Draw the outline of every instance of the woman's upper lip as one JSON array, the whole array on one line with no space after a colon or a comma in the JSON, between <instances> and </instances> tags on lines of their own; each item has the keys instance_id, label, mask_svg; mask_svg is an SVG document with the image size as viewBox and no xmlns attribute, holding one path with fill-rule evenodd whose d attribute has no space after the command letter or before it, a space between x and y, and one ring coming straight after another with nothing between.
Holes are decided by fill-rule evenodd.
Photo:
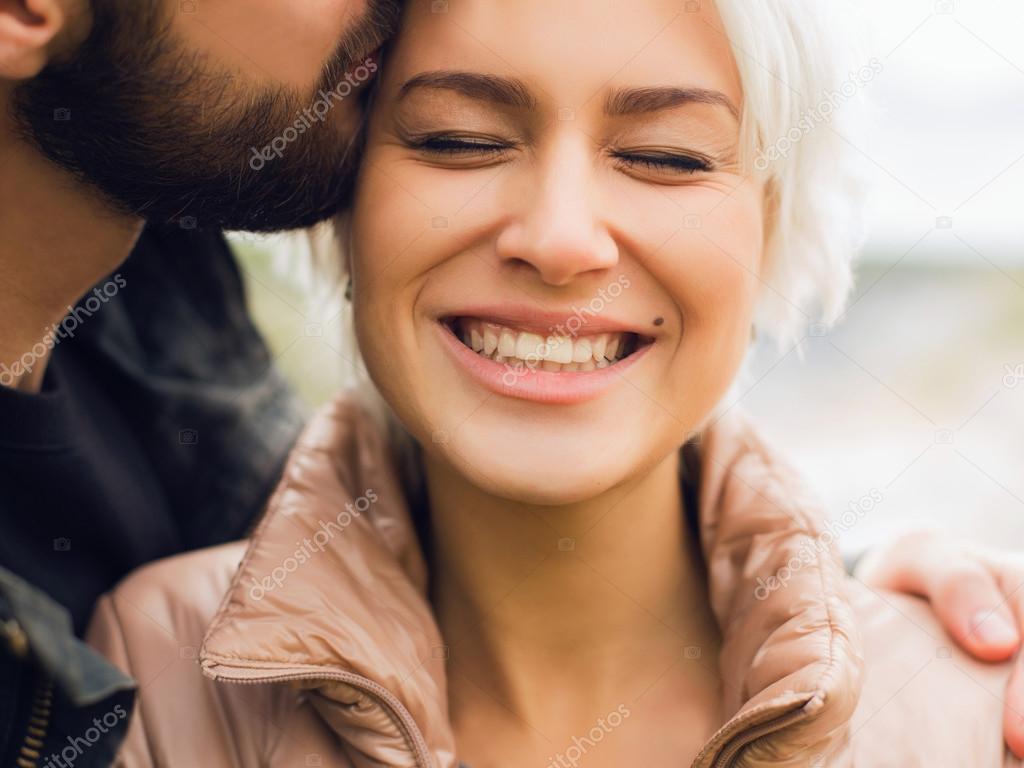
<instances>
[{"instance_id":1,"label":"woman's upper lip","mask_svg":"<svg viewBox=\"0 0 1024 768\"><path fill-rule=\"evenodd\" d=\"M615 332L642 335L651 335L651 329L645 330L637 324L592 310L587 304L572 307L567 311L551 311L529 306L480 306L449 311L439 315L439 320L452 320L458 318L469 318L497 324L540 335L582 335Z\"/></svg>"}]
</instances>

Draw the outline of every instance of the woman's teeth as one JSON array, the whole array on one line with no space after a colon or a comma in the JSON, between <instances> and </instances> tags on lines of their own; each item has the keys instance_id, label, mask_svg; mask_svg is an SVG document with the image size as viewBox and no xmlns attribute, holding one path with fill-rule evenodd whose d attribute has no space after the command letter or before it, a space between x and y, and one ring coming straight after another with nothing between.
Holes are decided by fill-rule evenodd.
<instances>
[{"instance_id":1,"label":"woman's teeth","mask_svg":"<svg viewBox=\"0 0 1024 768\"><path fill-rule=\"evenodd\" d=\"M455 326L456 334L465 345L481 355L500 363L521 364L529 368L551 372L590 371L606 367L626 356L627 338L630 334L622 333L607 333L573 337L552 335L544 336L480 320L462 319Z\"/></svg>"}]
</instances>

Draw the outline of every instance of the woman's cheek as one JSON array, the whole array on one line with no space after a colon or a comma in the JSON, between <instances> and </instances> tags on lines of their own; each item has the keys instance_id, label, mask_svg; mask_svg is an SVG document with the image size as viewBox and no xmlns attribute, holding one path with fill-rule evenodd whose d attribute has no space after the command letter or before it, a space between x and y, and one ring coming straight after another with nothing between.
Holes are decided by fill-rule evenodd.
<instances>
[{"instance_id":1,"label":"woman's cheek","mask_svg":"<svg viewBox=\"0 0 1024 768\"><path fill-rule=\"evenodd\" d=\"M758 290L763 246L763 213L756 190L743 182L728 196L715 187L696 187L686 191L687 210L695 211L664 247L671 257L658 259L656 264L671 271L659 278L666 290L675 296L679 307L693 324L711 328L726 325L729 318L744 323L751 314Z\"/></svg>"},{"instance_id":2,"label":"woman's cheek","mask_svg":"<svg viewBox=\"0 0 1024 768\"><path fill-rule=\"evenodd\" d=\"M723 396L739 368L749 346L753 313L760 287L757 272L761 246L753 234L739 235L717 228L714 233L698 230L681 233L672 240L671 258L659 260L661 268L655 277L673 297L682 317L682 338L674 366L673 381L685 382L684 390L697 400L712 406ZM724 245L713 242L717 235Z\"/></svg>"},{"instance_id":3,"label":"woman's cheek","mask_svg":"<svg viewBox=\"0 0 1024 768\"><path fill-rule=\"evenodd\" d=\"M382 171L380 166L370 163L360 179L353 225L354 258L359 282L369 288L386 269L400 271L404 260L403 255L408 253L418 239L431 224L427 206L402 184L402 180Z\"/></svg>"},{"instance_id":4,"label":"woman's cheek","mask_svg":"<svg viewBox=\"0 0 1024 768\"><path fill-rule=\"evenodd\" d=\"M508 208L500 204L506 197L507 183L495 183L495 177L504 176L499 169L455 170L433 167L412 159L390 157L388 152L367 156L367 164L358 194L358 216L361 226L357 229L359 240L379 255L382 264L390 264L389 271L397 267L399 272L407 265L421 269L431 265L422 263L424 259L441 258L441 251L454 256L463 244L473 242L482 228L493 226L497 213Z\"/></svg>"},{"instance_id":5,"label":"woman's cheek","mask_svg":"<svg viewBox=\"0 0 1024 768\"><path fill-rule=\"evenodd\" d=\"M687 274L684 279L689 289L689 297L684 300L695 324L706 328L711 336L719 336L725 339L741 339L744 351L749 340L754 308L760 293L763 250L763 210L757 188L748 182L742 182L732 194L721 200L703 218L699 229L687 233L688 241L684 247L690 257L686 259Z\"/></svg>"}]
</instances>

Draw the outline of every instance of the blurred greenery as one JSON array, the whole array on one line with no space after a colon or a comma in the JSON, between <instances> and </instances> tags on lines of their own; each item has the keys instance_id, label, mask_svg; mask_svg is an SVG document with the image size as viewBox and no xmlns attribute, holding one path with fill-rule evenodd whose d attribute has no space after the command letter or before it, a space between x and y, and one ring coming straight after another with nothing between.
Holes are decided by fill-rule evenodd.
<instances>
[{"instance_id":1,"label":"blurred greenery","mask_svg":"<svg viewBox=\"0 0 1024 768\"><path fill-rule=\"evenodd\" d=\"M245 283L250 311L267 342L278 366L307 404L314 408L327 401L349 381L353 367L341 343L343 315L339 286L323 284L327 276L311 274L307 254L284 255L273 247L273 240L263 244L234 239L233 244Z\"/></svg>"}]
</instances>

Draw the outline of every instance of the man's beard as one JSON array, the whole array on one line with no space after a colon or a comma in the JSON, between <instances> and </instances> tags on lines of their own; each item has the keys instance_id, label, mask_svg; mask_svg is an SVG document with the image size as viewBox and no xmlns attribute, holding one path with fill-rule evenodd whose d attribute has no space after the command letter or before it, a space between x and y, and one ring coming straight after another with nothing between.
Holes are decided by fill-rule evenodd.
<instances>
[{"instance_id":1,"label":"man's beard","mask_svg":"<svg viewBox=\"0 0 1024 768\"><path fill-rule=\"evenodd\" d=\"M354 24L325 68L315 94L304 95L283 87L258 88L237 82L229 73L215 70L204 57L190 52L175 38L153 0L94 0L92 33L70 60L52 64L16 91L11 109L22 134L51 160L100 193L118 212L160 223L174 222L184 227L270 231L308 226L330 217L349 203L356 167L354 141L330 115L340 99L356 99L351 72L362 65L367 54L380 46L396 27L399 11L397 0L372 0L367 15Z\"/></svg>"}]
</instances>

